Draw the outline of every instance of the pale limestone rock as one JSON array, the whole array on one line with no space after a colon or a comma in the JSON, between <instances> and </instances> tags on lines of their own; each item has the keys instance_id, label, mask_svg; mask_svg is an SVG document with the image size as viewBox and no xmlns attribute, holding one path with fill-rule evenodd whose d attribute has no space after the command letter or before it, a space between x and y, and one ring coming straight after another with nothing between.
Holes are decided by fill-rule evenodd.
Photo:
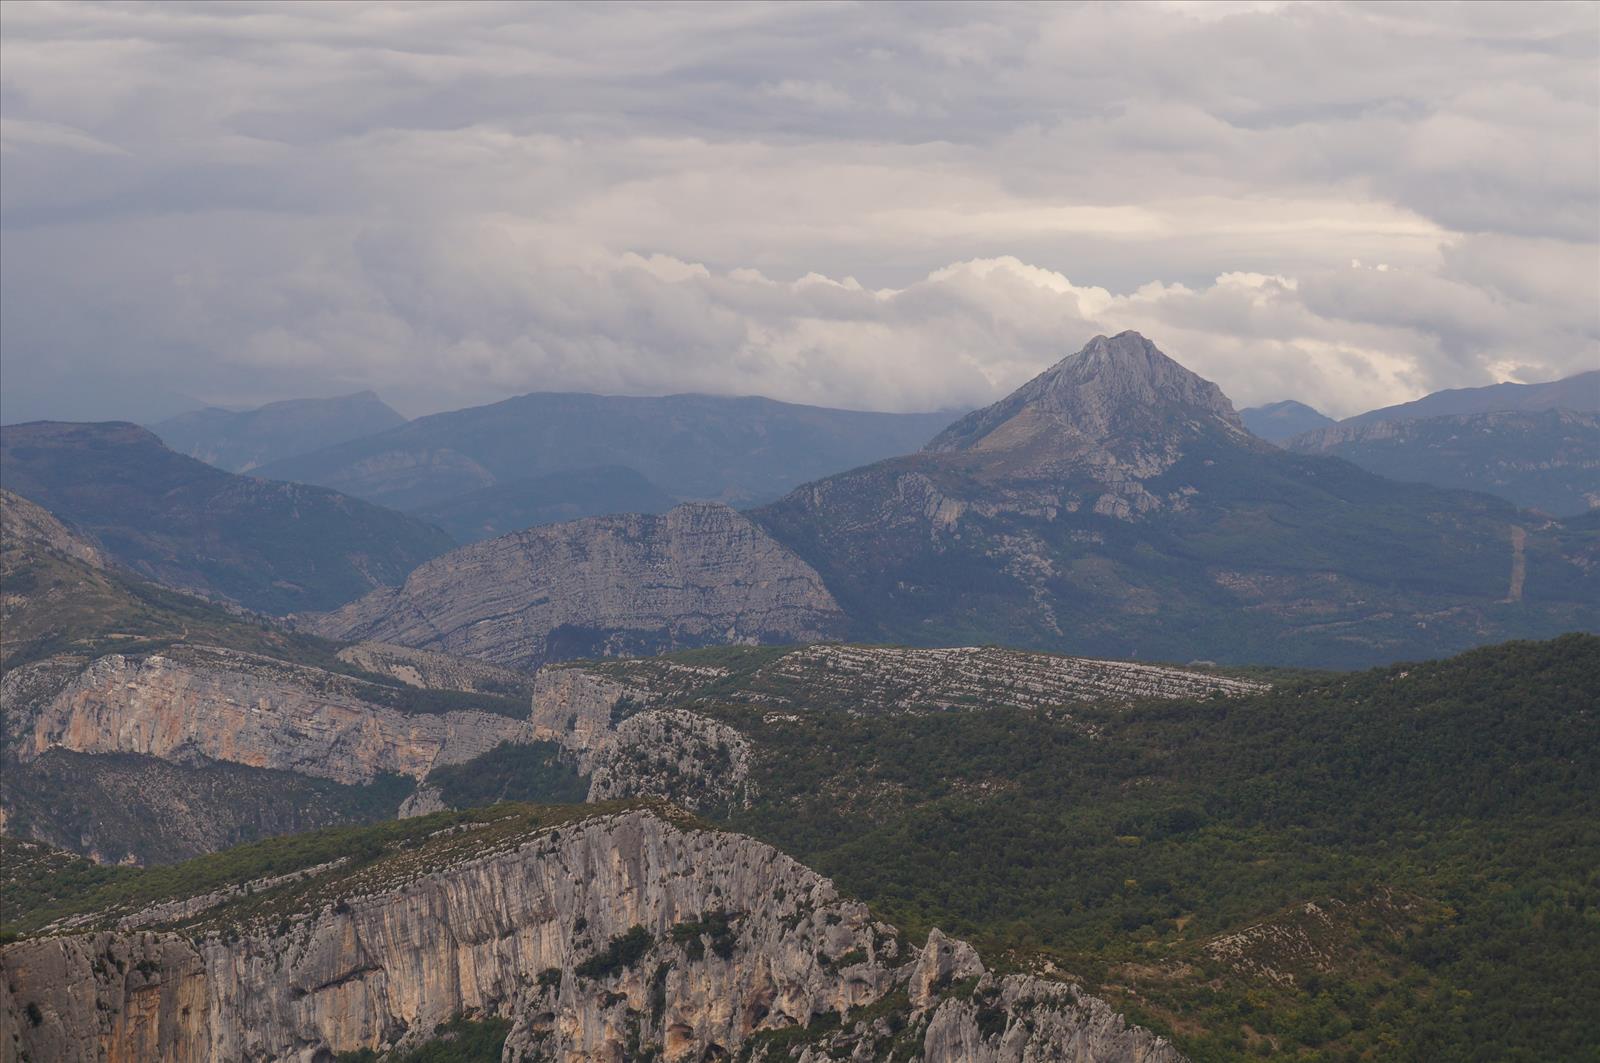
<instances>
[{"instance_id":1,"label":"pale limestone rock","mask_svg":"<svg viewBox=\"0 0 1600 1063\"><path fill-rule=\"evenodd\" d=\"M936 928L931 931L926 945L911 970L908 992L912 1005L920 1008L934 1002L940 993L954 983L983 973L984 968L975 950L966 942L949 938Z\"/></svg>"},{"instance_id":2,"label":"pale limestone rock","mask_svg":"<svg viewBox=\"0 0 1600 1063\"><path fill-rule=\"evenodd\" d=\"M219 761L286 770L345 783L364 783L384 772L423 778L434 765L468 760L503 742L529 741L528 722L486 712L409 713L363 699L369 687L361 681L242 652L189 645L146 656L107 655L92 662L47 701L7 713L7 725L24 760L56 747L88 753L138 753L181 762L196 755Z\"/></svg>"},{"instance_id":3,"label":"pale limestone rock","mask_svg":"<svg viewBox=\"0 0 1600 1063\"><path fill-rule=\"evenodd\" d=\"M340 660L366 671L400 680L413 687L479 693L524 696L531 686L531 677L524 673L472 659L377 642L363 642L341 649L337 655Z\"/></svg>"},{"instance_id":4,"label":"pale limestone rock","mask_svg":"<svg viewBox=\"0 0 1600 1063\"><path fill-rule=\"evenodd\" d=\"M811 642L842 630L843 614L815 571L738 512L716 503L689 503L660 516L630 515L599 517L533 528L461 548L416 568L402 587L381 589L334 612L301 619L307 628L332 638L369 639L454 653L526 669L563 658L648 652L714 643Z\"/></svg>"},{"instance_id":5,"label":"pale limestone rock","mask_svg":"<svg viewBox=\"0 0 1600 1063\"><path fill-rule=\"evenodd\" d=\"M441 1022L467 1012L511 1019L506 1058L613 1061L656 1046L671 1063L736 1054L754 1032L808 1025L831 1012L843 1016L906 985L920 999L900 1014L927 1061L1069 1059L1097 1063L1176 1063L1181 1058L1165 1041L1123 1023L1104 1003L1056 982L988 975L970 948L936 933L912 963L903 963L892 928L873 922L863 905L839 898L831 883L767 846L746 837L675 826L663 812L635 811L479 842L467 826L437 833L413 864L394 856L365 873L336 866L310 869L300 891L327 875L333 893L289 893L316 899L286 913L248 914L271 887L261 882L249 897L180 899L119 920L128 929L31 939L0 948L0 1047L12 1058L81 1063L104 1060L326 1060L328 1053L418 1044ZM636 925L653 939L640 960L593 979L576 973L582 962ZM823 1035L829 1058L871 1059L890 1028L880 1020ZM928 988L958 973L978 986L964 999ZM182 935L153 924L176 914L195 920ZM721 941L702 919L721 910L731 916Z\"/></svg>"}]
</instances>

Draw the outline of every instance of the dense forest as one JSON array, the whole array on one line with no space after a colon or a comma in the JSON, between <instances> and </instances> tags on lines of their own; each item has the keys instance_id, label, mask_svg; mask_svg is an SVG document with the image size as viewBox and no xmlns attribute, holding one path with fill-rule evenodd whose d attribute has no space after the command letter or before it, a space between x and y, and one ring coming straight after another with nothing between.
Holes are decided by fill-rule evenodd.
<instances>
[{"instance_id":1,"label":"dense forest","mask_svg":"<svg viewBox=\"0 0 1600 1063\"><path fill-rule=\"evenodd\" d=\"M1285 682L1267 696L1147 704L1124 710L994 711L869 718L828 711L763 722L748 710L702 706L744 726L762 746L759 806L730 814L728 824L771 841L827 874L915 937L933 925L971 938L993 958L1024 964L1047 958L1106 994L1137 1019L1169 1032L1199 1061L1272 1054L1307 1059L1524 1060L1595 1059L1600 1034L1600 638L1573 635L1544 643L1510 643L1445 661ZM1266 923L1235 955L1214 938Z\"/></svg>"}]
</instances>

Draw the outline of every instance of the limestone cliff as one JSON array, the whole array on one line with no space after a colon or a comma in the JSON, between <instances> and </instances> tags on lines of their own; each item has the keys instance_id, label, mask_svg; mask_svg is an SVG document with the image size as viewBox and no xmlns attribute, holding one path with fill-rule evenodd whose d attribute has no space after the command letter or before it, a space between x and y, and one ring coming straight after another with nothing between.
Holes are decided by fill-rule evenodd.
<instances>
[{"instance_id":1,"label":"limestone cliff","mask_svg":"<svg viewBox=\"0 0 1600 1063\"><path fill-rule=\"evenodd\" d=\"M698 811L736 804L747 805L753 792L749 779L752 756L750 741L735 728L686 709L671 707L672 699L644 686L620 682L578 667L546 668L536 676L530 724L534 739L557 742L572 755L580 773L590 776L589 802L634 797L659 797Z\"/></svg>"},{"instance_id":2,"label":"limestone cliff","mask_svg":"<svg viewBox=\"0 0 1600 1063\"><path fill-rule=\"evenodd\" d=\"M629 810L566 822L505 806L491 815L451 827L439 819L414 821L413 833L375 852L194 899L168 898L141 911L104 911L95 918L110 929L23 940L0 950L0 1048L10 1060L96 1061L321 1060L336 1052L417 1044L446 1019L469 1013L511 1020L505 1059L619 1061L656 1055L670 1061L724 1058L747 1047L768 1060L853 1052L853 1058L1040 1060L1062 1058L1109 1063L1174 1063L1181 1058L1165 1040L1126 1025L1103 1004L1069 986L987 973L970 949L936 935L920 953L813 872L753 839L695 828L670 811ZM782 1049L769 1035L787 1031Z\"/></svg>"},{"instance_id":3,"label":"limestone cliff","mask_svg":"<svg viewBox=\"0 0 1600 1063\"><path fill-rule=\"evenodd\" d=\"M46 661L16 669L6 677L6 731L17 756L27 759L56 748L88 753L136 753L179 762L197 755L212 760L281 770L348 783L366 782L385 772L421 778L435 765L471 759L504 741L526 740L527 721L481 711L407 712L379 701L385 690L362 680L246 653L212 647L181 646L160 654L102 656L62 683L61 661ZM49 697L40 688L46 676L59 685Z\"/></svg>"},{"instance_id":4,"label":"limestone cliff","mask_svg":"<svg viewBox=\"0 0 1600 1063\"><path fill-rule=\"evenodd\" d=\"M815 571L741 515L721 504L693 503L659 516L629 515L593 518L534 528L459 549L417 568L401 587L380 590L337 611L303 620L308 629L333 638L376 640L450 652L526 669L563 658L647 652L706 644L813 641L842 631L842 613Z\"/></svg>"}]
</instances>

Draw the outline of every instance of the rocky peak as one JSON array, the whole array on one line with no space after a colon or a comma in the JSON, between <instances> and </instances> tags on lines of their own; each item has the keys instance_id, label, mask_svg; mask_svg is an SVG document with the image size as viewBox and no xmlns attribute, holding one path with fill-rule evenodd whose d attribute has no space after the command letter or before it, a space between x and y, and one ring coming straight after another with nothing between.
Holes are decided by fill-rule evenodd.
<instances>
[{"instance_id":1,"label":"rocky peak","mask_svg":"<svg viewBox=\"0 0 1600 1063\"><path fill-rule=\"evenodd\" d=\"M930 442L926 451L980 454L1013 473L1053 474L1069 466L1108 470L1142 479L1171 463L1176 445L1199 436L1219 436L1247 444L1249 436L1231 403L1218 386L1186 369L1137 332L1127 331L1112 337L1099 336L1001 401L961 419Z\"/></svg>"}]
</instances>

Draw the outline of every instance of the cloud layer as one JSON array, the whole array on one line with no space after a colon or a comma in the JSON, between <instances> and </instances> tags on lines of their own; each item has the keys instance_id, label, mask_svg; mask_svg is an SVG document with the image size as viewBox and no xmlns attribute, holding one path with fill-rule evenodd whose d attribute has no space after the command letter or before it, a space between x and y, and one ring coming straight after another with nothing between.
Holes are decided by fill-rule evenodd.
<instances>
[{"instance_id":1,"label":"cloud layer","mask_svg":"<svg viewBox=\"0 0 1600 1063\"><path fill-rule=\"evenodd\" d=\"M921 409L988 402L1099 333L1136 327L1245 405L1293 396L1340 415L1443 387L1550 378L1600 365L1600 28L1589 5L1378 6L1239 4L1083 6L314 4L159 6L32 3L0 8L0 341L4 418L152 416L172 393L238 404L374 387L412 414L538 389L735 392L854 407Z\"/></svg>"}]
</instances>

